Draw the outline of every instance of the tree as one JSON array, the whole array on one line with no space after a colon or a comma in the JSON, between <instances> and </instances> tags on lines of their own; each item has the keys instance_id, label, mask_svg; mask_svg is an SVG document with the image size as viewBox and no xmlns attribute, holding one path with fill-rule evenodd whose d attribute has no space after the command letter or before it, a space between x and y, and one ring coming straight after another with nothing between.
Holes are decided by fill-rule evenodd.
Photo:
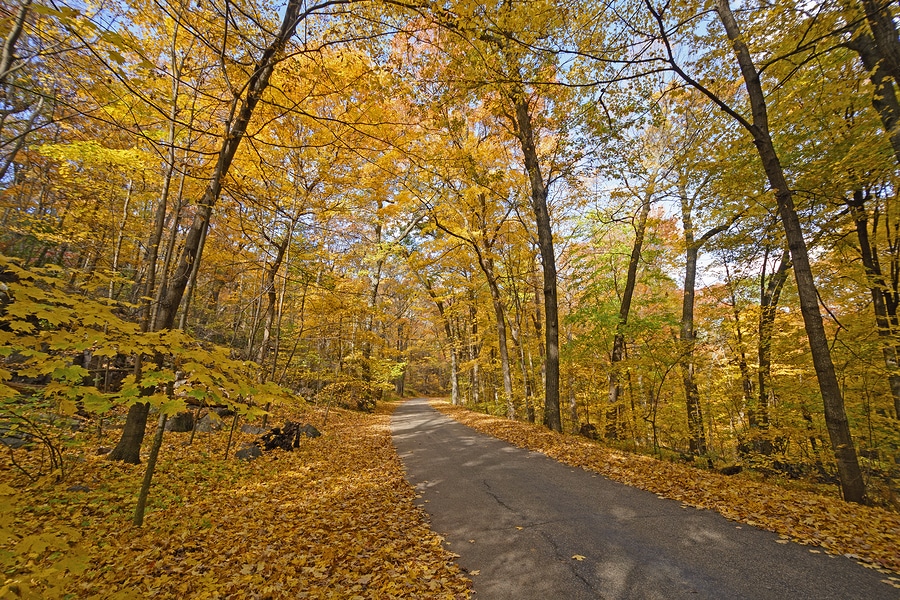
<instances>
[{"instance_id":1,"label":"tree","mask_svg":"<svg viewBox=\"0 0 900 600\"><path fill-rule=\"evenodd\" d=\"M817 293L803 232L794 204L792 191L787 182L782 164L770 133L767 104L760 77L749 47L733 14L727 0L717 0L715 10L735 55L748 97L751 113L749 120L679 66L670 42L670 37L664 21L664 14L647 1L647 7L658 26L658 33L666 51L663 58L678 76L705 95L751 135L775 197L790 253L804 321L824 407L832 448L837 461L843 494L847 501L866 503L866 491L849 427L842 394L835 372L827 339L819 310Z\"/></svg>"},{"instance_id":2,"label":"tree","mask_svg":"<svg viewBox=\"0 0 900 600\"><path fill-rule=\"evenodd\" d=\"M160 303L155 330L170 329L174 326L176 313L195 264L201 260L200 246L208 228L214 205L218 199L226 176L255 109L268 85L272 73L285 48L302 18L311 13L336 2L328 2L308 8L303 12L300 0L289 0L278 33L256 62L252 73L243 87L244 94L235 95L232 118L226 125L226 130L210 180L198 204L199 208L184 242L176 270ZM109 456L110 460L137 463L140 459L139 454L144 435L150 404L142 402L137 402L131 406L121 438Z\"/></svg>"}]
</instances>

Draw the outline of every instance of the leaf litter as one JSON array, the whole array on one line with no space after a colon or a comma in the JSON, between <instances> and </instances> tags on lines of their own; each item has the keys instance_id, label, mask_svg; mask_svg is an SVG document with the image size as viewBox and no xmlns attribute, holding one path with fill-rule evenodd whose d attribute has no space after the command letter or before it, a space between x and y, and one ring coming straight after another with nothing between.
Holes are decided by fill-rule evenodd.
<instances>
[{"instance_id":1,"label":"leaf litter","mask_svg":"<svg viewBox=\"0 0 900 600\"><path fill-rule=\"evenodd\" d=\"M6 483L0 485L0 598L69 598L104 599L160 598L225 599L333 598L338 599L393 598L463 599L471 596L471 583L454 562L454 555L441 546L442 539L428 528L427 515L413 504L414 490L403 478L402 465L391 443L389 425L390 405L381 405L374 415L331 408L323 437L304 440L294 452L276 450L248 463L231 458L223 460L228 431L199 434L191 446L184 446L185 434L167 433L154 479L148 513L143 529L131 526L131 517L144 466L124 465L84 451L65 483L15 481L9 463L0 462ZM319 424L322 416L311 411L302 416ZM91 491L68 491L76 480ZM252 441L254 436L243 434L239 444Z\"/></svg>"},{"instance_id":2,"label":"leaf litter","mask_svg":"<svg viewBox=\"0 0 900 600\"><path fill-rule=\"evenodd\" d=\"M890 576L885 582L900 588L900 519L900 515L881 508L864 506L805 491L791 490L737 476L727 476L638 454L613 449L579 436L556 433L542 426L478 413L441 401L432 401L432 406L465 425L508 442L518 447L540 452L569 466L581 467L622 483L682 502L684 507L715 510L729 519L781 534L783 543L789 539L802 544L819 547L830 554L847 556Z\"/></svg>"}]
</instances>

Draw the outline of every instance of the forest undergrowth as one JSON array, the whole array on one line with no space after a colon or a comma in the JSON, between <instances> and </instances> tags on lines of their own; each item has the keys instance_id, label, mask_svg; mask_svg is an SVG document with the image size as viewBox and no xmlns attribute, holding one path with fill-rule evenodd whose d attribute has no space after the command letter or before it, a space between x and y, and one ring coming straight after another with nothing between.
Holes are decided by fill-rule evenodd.
<instances>
[{"instance_id":1,"label":"forest undergrowth","mask_svg":"<svg viewBox=\"0 0 900 600\"><path fill-rule=\"evenodd\" d=\"M731 520L779 533L781 544L790 540L810 546L810 552L825 552L834 556L845 555L885 575L884 582L900 588L900 514L880 508L858 505L808 491L787 489L770 482L755 481L742 475L728 476L643 455L616 450L580 436L555 433L542 426L478 413L443 401L432 400L432 405L443 413L476 430L506 441L518 447L536 451L565 464L582 468L634 487L652 492L661 497L681 501L683 508L712 509Z\"/></svg>"},{"instance_id":2,"label":"forest undergrowth","mask_svg":"<svg viewBox=\"0 0 900 600\"><path fill-rule=\"evenodd\" d=\"M304 414L276 415L275 425L287 418L311 422L322 430L322 437L302 440L301 447L289 453L276 449L249 463L231 457L223 460L229 429L198 434L192 445L185 446L189 433L166 433L143 528L130 525L144 467L108 461L95 453L99 440L76 440L67 480L57 483L49 475L32 483L11 464L5 452L0 463L0 562L3 572L0 598L48 598L123 599L145 598L238 599L321 598L469 598L471 585L453 562L454 556L441 547L441 539L429 529L424 512L413 505L414 491L403 478L402 466L392 445L388 423L392 404L383 404L372 415L332 408L323 427L323 410L307 409ZM37 469L40 451L15 451L21 467ZM255 438L243 433L236 447Z\"/></svg>"}]
</instances>

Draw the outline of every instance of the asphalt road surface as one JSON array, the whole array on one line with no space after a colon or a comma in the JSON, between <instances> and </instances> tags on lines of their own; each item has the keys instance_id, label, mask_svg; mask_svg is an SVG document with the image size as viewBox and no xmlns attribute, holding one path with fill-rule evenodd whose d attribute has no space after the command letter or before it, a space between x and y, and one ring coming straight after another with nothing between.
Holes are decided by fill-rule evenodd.
<instances>
[{"instance_id":1,"label":"asphalt road surface","mask_svg":"<svg viewBox=\"0 0 900 600\"><path fill-rule=\"evenodd\" d=\"M430 407L425 399L416 399L399 406L392 418L393 441L407 470L407 478L423 497L418 500L431 516L432 528L445 537L447 548L459 555L458 564L470 573L480 600L671 599L900 599L900 590L881 582L886 576L844 557L835 557L795 543L777 543L778 535L730 521L715 512L682 507L681 503L617 483L584 470L565 466L538 453L523 450L459 424Z\"/></svg>"}]
</instances>

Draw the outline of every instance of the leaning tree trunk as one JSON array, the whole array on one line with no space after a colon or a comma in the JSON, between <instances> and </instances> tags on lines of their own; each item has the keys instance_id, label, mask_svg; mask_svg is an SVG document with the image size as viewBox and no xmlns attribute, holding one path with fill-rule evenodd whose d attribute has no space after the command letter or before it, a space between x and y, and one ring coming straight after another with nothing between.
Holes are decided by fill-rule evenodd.
<instances>
[{"instance_id":1,"label":"leaning tree trunk","mask_svg":"<svg viewBox=\"0 0 900 600\"><path fill-rule=\"evenodd\" d=\"M515 117L514 128L520 143L530 184L532 207L535 215L543 273L543 284L546 356L545 361L545 384L544 425L554 431L562 432L560 405L558 303L557 284L557 275L552 230L547 201L548 189L540 168L529 104L523 94L514 99Z\"/></svg>"},{"instance_id":2,"label":"leaning tree trunk","mask_svg":"<svg viewBox=\"0 0 900 600\"><path fill-rule=\"evenodd\" d=\"M31 0L25 0L20 6L12 27L8 33L0 52L0 86L6 86L8 76L11 71L14 62L16 58L16 45L20 36L24 29L28 11L31 4Z\"/></svg>"},{"instance_id":3,"label":"leaning tree trunk","mask_svg":"<svg viewBox=\"0 0 900 600\"><path fill-rule=\"evenodd\" d=\"M161 300L155 329L172 329L177 311L195 263L200 261L200 243L208 227L213 208L220 195L223 183L239 146L245 134L254 110L268 84L278 58L297 27L302 4L301 0L288 0L280 28L276 38L264 51L246 86L247 94L222 141L216 165L206 189L198 205L198 209L183 246L177 267ZM143 439L150 407L148 403L137 403L130 407L122 437L108 459L132 463L140 463L140 449Z\"/></svg>"},{"instance_id":4,"label":"leaning tree trunk","mask_svg":"<svg viewBox=\"0 0 900 600\"><path fill-rule=\"evenodd\" d=\"M716 0L715 7L737 58L748 94L752 113L752 123L740 117L741 124L752 136L769 182L773 189L792 260L802 314L823 402L826 423L833 451L835 455L844 499L861 504L867 501L866 490L846 415L843 398L830 353L830 349L818 303L818 295L800 222L793 201L793 194L787 182L782 165L769 132L767 108L759 74L754 64L750 50L744 39L727 0Z\"/></svg>"}]
</instances>

